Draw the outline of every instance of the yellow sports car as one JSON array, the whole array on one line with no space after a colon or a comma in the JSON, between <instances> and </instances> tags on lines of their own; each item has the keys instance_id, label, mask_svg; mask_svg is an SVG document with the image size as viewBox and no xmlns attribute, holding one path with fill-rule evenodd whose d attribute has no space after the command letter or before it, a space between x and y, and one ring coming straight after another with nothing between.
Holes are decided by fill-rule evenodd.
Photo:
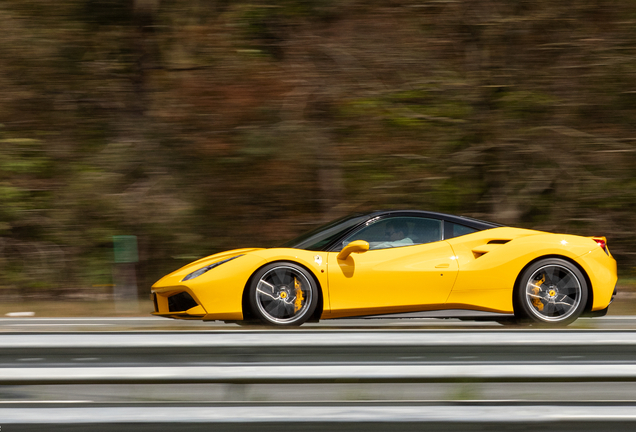
<instances>
[{"instance_id":1,"label":"yellow sports car","mask_svg":"<svg viewBox=\"0 0 636 432\"><path fill-rule=\"evenodd\" d=\"M410 211L386 211L352 215L332 222L276 248L237 249L212 255L194 262L164 277L152 286L155 315L173 318L257 322L278 326L297 326L309 320L455 309L462 309L508 314L517 321L567 325L581 315L600 316L605 314L614 296L617 279L616 262L610 254L604 237L585 237L514 228L468 218L430 212Z\"/></svg>"}]
</instances>

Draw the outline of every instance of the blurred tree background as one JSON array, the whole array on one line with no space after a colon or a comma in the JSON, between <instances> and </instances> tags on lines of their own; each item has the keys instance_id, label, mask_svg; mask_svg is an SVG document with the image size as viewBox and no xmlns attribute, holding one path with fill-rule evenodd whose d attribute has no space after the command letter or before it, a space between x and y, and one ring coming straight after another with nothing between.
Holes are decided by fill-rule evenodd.
<instances>
[{"instance_id":1,"label":"blurred tree background","mask_svg":"<svg viewBox=\"0 0 636 432\"><path fill-rule=\"evenodd\" d=\"M4 30L0 43L0 289L4 296L64 296L74 292L99 293L112 281L113 235L136 235L139 242L138 282L143 296L155 279L196 258L229 248L276 245L318 224L353 211L387 208L413 208L455 213L523 227L585 235L606 235L623 274L630 274L636 265L636 2L613 0L432 0L57 0L3 0L0 9Z\"/></svg>"}]
</instances>

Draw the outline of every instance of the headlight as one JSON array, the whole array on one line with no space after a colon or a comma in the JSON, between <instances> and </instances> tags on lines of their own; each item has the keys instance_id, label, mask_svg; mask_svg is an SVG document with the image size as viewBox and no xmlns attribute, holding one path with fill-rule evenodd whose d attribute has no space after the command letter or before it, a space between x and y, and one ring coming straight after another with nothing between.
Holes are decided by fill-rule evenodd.
<instances>
[{"instance_id":1,"label":"headlight","mask_svg":"<svg viewBox=\"0 0 636 432\"><path fill-rule=\"evenodd\" d=\"M237 258L244 255L245 254L241 254L218 262L216 262L205 267L199 269L189 274L184 278L181 280L184 281L191 280L222 264Z\"/></svg>"}]
</instances>

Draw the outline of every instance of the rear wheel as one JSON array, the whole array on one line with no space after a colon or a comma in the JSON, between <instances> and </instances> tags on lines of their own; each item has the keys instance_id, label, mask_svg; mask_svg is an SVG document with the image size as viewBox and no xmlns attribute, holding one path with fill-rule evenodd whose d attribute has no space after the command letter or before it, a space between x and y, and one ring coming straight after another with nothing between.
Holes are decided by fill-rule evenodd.
<instances>
[{"instance_id":1,"label":"rear wheel","mask_svg":"<svg viewBox=\"0 0 636 432\"><path fill-rule=\"evenodd\" d=\"M281 262L266 265L255 273L250 286L249 301L252 313L263 323L280 326L299 326L312 316L318 302L318 291L316 283L310 273L302 267L293 263Z\"/></svg>"},{"instance_id":2,"label":"rear wheel","mask_svg":"<svg viewBox=\"0 0 636 432\"><path fill-rule=\"evenodd\" d=\"M582 272L575 266L566 260L555 258L549 258L538 261L527 268L522 274L516 292L516 304L518 309L517 314L522 320L554 325L568 325L578 318L584 310L588 296L588 287Z\"/></svg>"}]
</instances>

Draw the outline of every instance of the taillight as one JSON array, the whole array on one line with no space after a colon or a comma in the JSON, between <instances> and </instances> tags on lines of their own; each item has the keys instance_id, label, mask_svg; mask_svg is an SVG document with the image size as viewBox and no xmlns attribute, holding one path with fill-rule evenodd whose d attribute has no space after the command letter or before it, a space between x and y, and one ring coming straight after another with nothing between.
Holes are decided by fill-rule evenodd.
<instances>
[{"instance_id":1,"label":"taillight","mask_svg":"<svg viewBox=\"0 0 636 432\"><path fill-rule=\"evenodd\" d=\"M605 253L609 256L609 252L607 246L606 238L604 237L594 237L593 239L597 244L598 246L602 248Z\"/></svg>"}]
</instances>

